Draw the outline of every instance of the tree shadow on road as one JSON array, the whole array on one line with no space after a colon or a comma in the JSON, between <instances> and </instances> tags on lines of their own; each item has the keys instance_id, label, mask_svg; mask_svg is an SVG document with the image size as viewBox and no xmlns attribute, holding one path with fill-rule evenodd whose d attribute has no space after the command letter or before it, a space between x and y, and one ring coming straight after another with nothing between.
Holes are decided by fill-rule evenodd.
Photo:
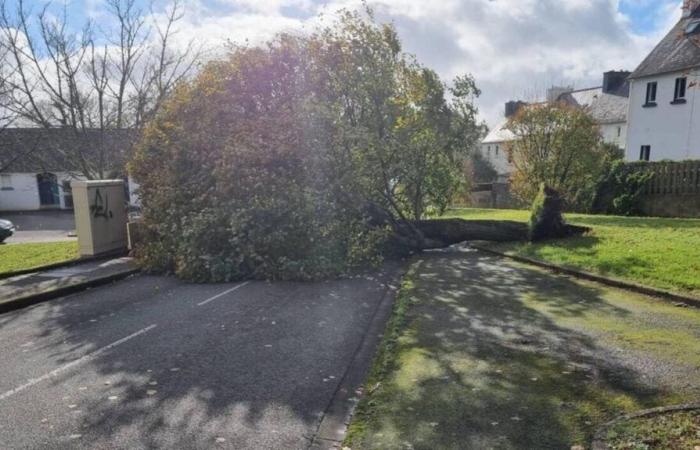
<instances>
[{"instance_id":1,"label":"tree shadow on road","mask_svg":"<svg viewBox=\"0 0 700 450\"><path fill-rule=\"evenodd\" d=\"M409 323L400 340L395 370L373 399L377 411L363 446L378 448L445 448L562 449L577 444L587 445L596 426L622 412L671 401L677 393L650 380L635 359L622 355L595 335L559 323L560 318L568 324L585 323L591 313L626 320L631 312L606 301L601 290L541 271L509 263L480 253L435 253L424 258L418 270L412 295L416 302L409 315Z\"/></svg>"},{"instance_id":2,"label":"tree shadow on road","mask_svg":"<svg viewBox=\"0 0 700 450\"><path fill-rule=\"evenodd\" d=\"M202 305L198 304L228 289L233 285L187 285L171 279L145 276L47 304L4 317L3 327L35 327L22 339L36 342L32 349L41 357L49 357L53 367L71 363L86 354L106 347L138 330L147 331L49 379L36 389L46 393L31 408L51 410L48 422L19 424L29 434L34 427L45 433L50 425L82 437L70 447L173 448L208 448L218 445L230 448L305 448L363 338L388 285L395 283L399 267L396 263L375 274L322 283L250 283L234 293ZM21 402L23 393L16 394L12 401Z\"/></svg>"}]
</instances>

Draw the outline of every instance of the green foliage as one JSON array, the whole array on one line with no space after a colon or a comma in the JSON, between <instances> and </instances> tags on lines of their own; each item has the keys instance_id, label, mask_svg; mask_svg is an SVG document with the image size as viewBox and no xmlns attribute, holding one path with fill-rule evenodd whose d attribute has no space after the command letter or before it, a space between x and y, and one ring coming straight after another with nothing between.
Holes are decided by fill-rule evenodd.
<instances>
[{"instance_id":1,"label":"green foliage","mask_svg":"<svg viewBox=\"0 0 700 450\"><path fill-rule=\"evenodd\" d=\"M594 119L583 110L562 104L547 104L522 108L517 115L510 120L508 128L516 137L508 146L507 150L514 167L511 183L512 190L516 197L526 203L531 203L537 194L540 184L544 183L559 192L569 209L586 210L592 200L594 188L604 168L608 149L601 144L599 128Z\"/></svg>"},{"instance_id":2,"label":"green foliage","mask_svg":"<svg viewBox=\"0 0 700 450\"><path fill-rule=\"evenodd\" d=\"M200 281L225 281L250 277L274 279L314 279L338 275L358 265L378 264L388 229L370 226L365 207L370 204L383 210L396 223L401 219L422 217L429 209L445 210L458 176L454 128L467 132L466 101L461 99L464 111L454 113L445 99L445 88L436 74L402 53L395 29L346 11L335 25L305 37L280 35L263 47L232 47L227 59L209 63L194 81L181 85L146 129L130 168L139 181L147 238L136 253L147 269L173 272L184 279ZM460 81L460 92L467 96L475 88Z\"/></svg>"},{"instance_id":3,"label":"green foliage","mask_svg":"<svg viewBox=\"0 0 700 450\"><path fill-rule=\"evenodd\" d=\"M468 175L469 179L476 183L487 183L492 182L497 178L498 174L492 163L482 155L480 151L475 151L470 154L467 164Z\"/></svg>"},{"instance_id":4,"label":"green foliage","mask_svg":"<svg viewBox=\"0 0 700 450\"><path fill-rule=\"evenodd\" d=\"M648 163L643 162L633 163L626 163L620 159L612 164L598 185L593 207L593 212L628 216L633 215L641 215L640 202L645 185L653 178L653 173L647 169Z\"/></svg>"}]
</instances>

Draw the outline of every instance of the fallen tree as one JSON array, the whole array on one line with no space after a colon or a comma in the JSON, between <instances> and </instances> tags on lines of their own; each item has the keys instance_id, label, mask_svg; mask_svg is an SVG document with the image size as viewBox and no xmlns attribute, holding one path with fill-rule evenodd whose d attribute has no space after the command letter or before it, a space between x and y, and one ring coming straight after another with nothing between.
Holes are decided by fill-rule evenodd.
<instances>
[{"instance_id":1,"label":"fallen tree","mask_svg":"<svg viewBox=\"0 0 700 450\"><path fill-rule=\"evenodd\" d=\"M387 226L392 229L391 244L394 248L405 251L417 251L442 248L469 241L513 242L536 241L558 238L564 238L580 235L590 231L589 228L567 224L562 216L563 202L559 193L543 184L533 205L530 223L504 220L467 220L456 218L407 221L393 221L390 214L375 205L366 209L374 226Z\"/></svg>"},{"instance_id":2,"label":"fallen tree","mask_svg":"<svg viewBox=\"0 0 700 450\"><path fill-rule=\"evenodd\" d=\"M195 79L180 86L145 130L130 169L140 185L146 239L135 251L145 269L173 273L191 281L226 281L251 278L308 280L331 277L377 264L393 250L404 253L449 246L466 240L525 241L533 235L526 224L503 221L423 220L445 209L458 184L460 161L478 133L473 98L478 92L470 76L455 79L450 102L438 75L403 53L394 28L345 12L337 24L310 36L280 35L263 47L233 47L227 59L209 62Z\"/></svg>"}]
</instances>

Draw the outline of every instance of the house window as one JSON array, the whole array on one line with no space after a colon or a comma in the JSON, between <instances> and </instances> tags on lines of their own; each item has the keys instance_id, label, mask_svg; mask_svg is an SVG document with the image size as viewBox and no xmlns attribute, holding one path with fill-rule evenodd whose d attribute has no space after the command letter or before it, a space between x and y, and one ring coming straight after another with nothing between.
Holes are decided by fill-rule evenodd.
<instances>
[{"instance_id":1,"label":"house window","mask_svg":"<svg viewBox=\"0 0 700 450\"><path fill-rule=\"evenodd\" d=\"M640 158L638 158L642 161L648 161L650 160L650 156L651 146L649 145L642 145L640 151Z\"/></svg>"},{"instance_id":2,"label":"house window","mask_svg":"<svg viewBox=\"0 0 700 450\"><path fill-rule=\"evenodd\" d=\"M676 78L675 82L674 99L672 103L685 103L687 81L687 77Z\"/></svg>"},{"instance_id":3,"label":"house window","mask_svg":"<svg viewBox=\"0 0 700 450\"><path fill-rule=\"evenodd\" d=\"M646 102L644 106L656 106L657 84L657 82L649 82L651 83L647 83L646 98Z\"/></svg>"},{"instance_id":4,"label":"house window","mask_svg":"<svg viewBox=\"0 0 700 450\"><path fill-rule=\"evenodd\" d=\"M618 126L617 129L617 136L620 137L621 137L621 127Z\"/></svg>"},{"instance_id":5,"label":"house window","mask_svg":"<svg viewBox=\"0 0 700 450\"><path fill-rule=\"evenodd\" d=\"M0 190L6 191L8 190L12 190L14 189L12 185L12 179L10 174L0 174Z\"/></svg>"},{"instance_id":6,"label":"house window","mask_svg":"<svg viewBox=\"0 0 700 450\"><path fill-rule=\"evenodd\" d=\"M487 156L490 157L491 155L491 148L490 144L487 148Z\"/></svg>"},{"instance_id":7,"label":"house window","mask_svg":"<svg viewBox=\"0 0 700 450\"><path fill-rule=\"evenodd\" d=\"M495 147L495 155L498 156L499 154L499 147L497 144Z\"/></svg>"}]
</instances>

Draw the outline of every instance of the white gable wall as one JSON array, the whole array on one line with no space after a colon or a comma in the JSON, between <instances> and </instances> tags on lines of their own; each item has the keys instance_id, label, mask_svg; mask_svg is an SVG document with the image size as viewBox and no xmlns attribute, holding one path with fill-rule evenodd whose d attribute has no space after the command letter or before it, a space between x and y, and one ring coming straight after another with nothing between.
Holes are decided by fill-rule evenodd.
<instances>
[{"instance_id":1,"label":"white gable wall","mask_svg":"<svg viewBox=\"0 0 700 450\"><path fill-rule=\"evenodd\" d=\"M483 157L491 163L499 175L507 175L511 173L513 169L512 164L508 161L508 157L504 142L493 142L489 143L481 143L481 153Z\"/></svg>"},{"instance_id":2,"label":"white gable wall","mask_svg":"<svg viewBox=\"0 0 700 450\"><path fill-rule=\"evenodd\" d=\"M603 142L616 145L621 149L626 149L627 126L626 122L621 122L619 123L614 123L604 124L600 125L600 130Z\"/></svg>"},{"instance_id":3,"label":"white gable wall","mask_svg":"<svg viewBox=\"0 0 700 450\"><path fill-rule=\"evenodd\" d=\"M631 81L628 120L629 127L627 140L626 159L632 161L639 160L641 145L651 145L650 160L657 161L665 159L677 161L689 159L700 159L700 70L695 69L687 74L679 72L636 79ZM675 79L687 75L686 104L671 104L674 97ZM657 81L656 107L645 108L647 82Z\"/></svg>"},{"instance_id":4,"label":"white gable wall","mask_svg":"<svg viewBox=\"0 0 700 450\"><path fill-rule=\"evenodd\" d=\"M38 210L40 206L39 194L36 174L30 173L10 173L10 188L0 189L0 211L17 211Z\"/></svg>"}]
</instances>

